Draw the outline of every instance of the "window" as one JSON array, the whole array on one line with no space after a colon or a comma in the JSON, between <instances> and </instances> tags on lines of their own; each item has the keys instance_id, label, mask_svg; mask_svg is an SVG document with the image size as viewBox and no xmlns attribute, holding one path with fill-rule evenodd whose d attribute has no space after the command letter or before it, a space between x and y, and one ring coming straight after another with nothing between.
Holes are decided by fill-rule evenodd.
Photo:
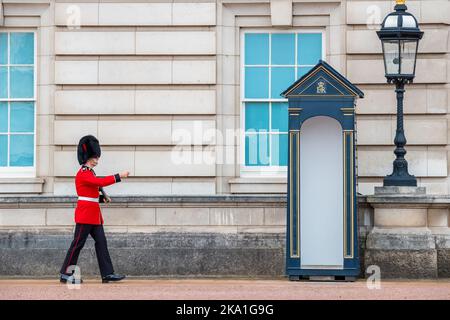
<instances>
[{"instance_id":1,"label":"window","mask_svg":"<svg viewBox=\"0 0 450 320\"><path fill-rule=\"evenodd\" d=\"M0 32L0 172L30 172L35 166L35 78L35 34L32 32Z\"/></svg>"},{"instance_id":2,"label":"window","mask_svg":"<svg viewBox=\"0 0 450 320\"><path fill-rule=\"evenodd\" d=\"M242 141L243 166L242 175L266 172L270 174L285 174L287 167L288 145L288 102L280 94L297 79L307 72L323 58L322 32L312 32L296 31L284 32L264 31L252 32L247 31L242 34L243 50L241 57L242 64L241 87L243 128L245 132Z\"/></svg>"}]
</instances>

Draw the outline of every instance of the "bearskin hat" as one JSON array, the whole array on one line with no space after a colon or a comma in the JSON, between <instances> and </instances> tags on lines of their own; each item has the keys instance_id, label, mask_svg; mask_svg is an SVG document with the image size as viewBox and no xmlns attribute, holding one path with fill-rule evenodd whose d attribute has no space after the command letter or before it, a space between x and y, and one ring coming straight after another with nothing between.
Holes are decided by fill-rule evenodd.
<instances>
[{"instance_id":1,"label":"bearskin hat","mask_svg":"<svg viewBox=\"0 0 450 320\"><path fill-rule=\"evenodd\" d=\"M99 142L97 138L92 135L88 135L81 138L78 144L77 152L78 160L79 164L81 165L86 163L88 159L95 157L100 157L101 155L101 150Z\"/></svg>"}]
</instances>

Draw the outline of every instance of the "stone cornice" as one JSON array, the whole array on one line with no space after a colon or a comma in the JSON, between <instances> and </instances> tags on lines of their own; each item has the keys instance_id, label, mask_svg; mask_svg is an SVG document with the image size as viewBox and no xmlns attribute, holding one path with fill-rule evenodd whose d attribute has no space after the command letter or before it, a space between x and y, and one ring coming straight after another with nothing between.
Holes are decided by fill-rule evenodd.
<instances>
[{"instance_id":1,"label":"stone cornice","mask_svg":"<svg viewBox=\"0 0 450 320\"><path fill-rule=\"evenodd\" d=\"M106 205L112 207L117 206L121 207L163 205L170 206L177 205L214 206L219 205L231 206L229 205L244 206L286 206L286 195L226 195L206 195L192 196L188 195L134 196L112 196L113 203ZM358 195L358 201L361 205L366 203L372 206L384 206L392 204L401 204L406 206L437 207L450 207L450 195L436 195L402 196L393 195L388 196L366 195ZM23 206L43 205L48 206L76 206L77 197L73 196L43 196L6 196L0 197L0 207Z\"/></svg>"}]
</instances>

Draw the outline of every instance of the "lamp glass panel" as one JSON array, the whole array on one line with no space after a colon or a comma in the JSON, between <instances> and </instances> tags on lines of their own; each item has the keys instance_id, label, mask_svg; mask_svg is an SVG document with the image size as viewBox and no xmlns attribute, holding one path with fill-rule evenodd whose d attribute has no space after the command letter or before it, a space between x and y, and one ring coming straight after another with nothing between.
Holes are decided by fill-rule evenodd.
<instances>
[{"instance_id":1,"label":"lamp glass panel","mask_svg":"<svg viewBox=\"0 0 450 320\"><path fill-rule=\"evenodd\" d=\"M383 51L385 63L385 73L388 74L399 74L400 70L399 47L399 42L396 40L383 40Z\"/></svg>"},{"instance_id":2,"label":"lamp glass panel","mask_svg":"<svg viewBox=\"0 0 450 320\"><path fill-rule=\"evenodd\" d=\"M416 55L418 41L416 40L401 40L400 43L400 51L401 57L400 72L401 74L410 75L414 75L415 71Z\"/></svg>"},{"instance_id":3,"label":"lamp glass panel","mask_svg":"<svg viewBox=\"0 0 450 320\"><path fill-rule=\"evenodd\" d=\"M417 28L417 24L415 20L412 16L404 15L402 21L402 27L409 28Z\"/></svg>"},{"instance_id":4,"label":"lamp glass panel","mask_svg":"<svg viewBox=\"0 0 450 320\"><path fill-rule=\"evenodd\" d=\"M384 28L394 28L398 27L398 16L396 15L392 15L387 17L384 23Z\"/></svg>"}]
</instances>

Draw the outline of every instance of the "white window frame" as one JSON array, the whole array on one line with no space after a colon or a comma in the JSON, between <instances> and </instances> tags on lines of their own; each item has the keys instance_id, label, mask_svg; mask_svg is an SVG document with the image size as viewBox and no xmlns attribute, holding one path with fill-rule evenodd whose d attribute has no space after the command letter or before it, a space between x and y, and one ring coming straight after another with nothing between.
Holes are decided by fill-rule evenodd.
<instances>
[{"instance_id":1,"label":"white window frame","mask_svg":"<svg viewBox=\"0 0 450 320\"><path fill-rule=\"evenodd\" d=\"M8 33L8 58L7 65L2 65L2 67L10 67L10 33L33 33L34 37L34 62L33 66L34 80L34 96L31 98L27 98L11 99L9 96L9 89L8 92L8 97L0 99L1 102L34 102L34 121L33 144L33 166L11 167L10 166L0 167L0 178L27 178L36 176L36 150L37 136L36 138L37 128L37 64L37 33L35 29L24 29L9 28L5 29L0 29L0 33ZM8 107L8 135L10 135L10 107ZM10 145L8 142L8 151L7 160L9 165L9 153ZM10 85L10 74L8 70L8 85ZM30 65L13 65L16 66L32 66Z\"/></svg>"},{"instance_id":2,"label":"white window frame","mask_svg":"<svg viewBox=\"0 0 450 320\"><path fill-rule=\"evenodd\" d=\"M271 124L271 102L286 102L289 100L281 98L277 99L271 98L271 70L272 66L289 67L294 67L295 71L295 78L297 80L298 68L303 67L312 67L315 65L297 65L297 37L295 37L295 58L294 65L271 65L271 36L269 36L269 65L251 65L254 67L269 67L269 98L263 99L245 98L245 34L252 33L287 34L291 33L295 34L302 33L320 33L322 36L322 55L321 59L325 61L326 51L326 46L325 37L326 31L324 28L316 29L293 28L288 30L278 30L263 28L254 29L242 28L240 31L240 104L241 131L240 142L240 177L287 177L287 166L245 166L245 102L265 102L269 103L269 131ZM269 146L269 153L271 148L271 132L266 132L269 136L268 142ZM281 132L278 134L283 134L286 132Z\"/></svg>"}]
</instances>

